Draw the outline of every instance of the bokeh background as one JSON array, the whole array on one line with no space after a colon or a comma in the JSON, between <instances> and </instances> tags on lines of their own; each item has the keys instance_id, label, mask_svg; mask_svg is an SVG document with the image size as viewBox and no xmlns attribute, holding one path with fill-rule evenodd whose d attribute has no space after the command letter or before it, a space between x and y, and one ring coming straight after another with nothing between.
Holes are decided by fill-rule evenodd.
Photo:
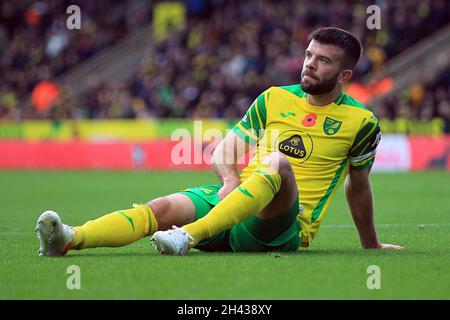
<instances>
[{"instance_id":1,"label":"bokeh background","mask_svg":"<svg viewBox=\"0 0 450 320\"><path fill-rule=\"evenodd\" d=\"M184 128L194 136L193 120L203 120L201 132L215 127L223 132L242 116L258 94L272 86L298 83L308 33L321 26L337 26L352 31L363 41L364 52L351 83L346 86L345 91L367 106L380 119L384 136L375 170L420 170L428 168L449 168L450 143L446 135L450 133L450 2L443 0L368 1L262 1L188 0L184 1L114 0L87 1L20 0L2 2L0 6L0 122L1 168L177 168L181 169L194 167L170 163L171 135L174 130ZM370 30L365 23L373 13L366 13L370 4L380 7L381 29ZM67 22L73 12L66 13L71 4L80 8L80 29L68 29ZM68 149L89 160L83 162L70 161L64 154ZM96 150L103 149L101 154L108 154L104 162ZM122 160L112 155L124 154ZM211 141L199 141L204 145Z\"/></svg>"}]
</instances>

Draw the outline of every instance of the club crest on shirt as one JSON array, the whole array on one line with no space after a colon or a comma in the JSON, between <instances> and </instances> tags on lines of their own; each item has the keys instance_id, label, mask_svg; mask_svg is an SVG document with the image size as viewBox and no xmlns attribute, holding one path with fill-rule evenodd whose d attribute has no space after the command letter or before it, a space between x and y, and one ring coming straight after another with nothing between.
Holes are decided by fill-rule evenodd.
<instances>
[{"instance_id":1,"label":"club crest on shirt","mask_svg":"<svg viewBox=\"0 0 450 320\"><path fill-rule=\"evenodd\" d=\"M336 120L329 117L326 117L323 126L324 133L327 135L333 135L337 133L341 127L342 123L342 121Z\"/></svg>"}]
</instances>

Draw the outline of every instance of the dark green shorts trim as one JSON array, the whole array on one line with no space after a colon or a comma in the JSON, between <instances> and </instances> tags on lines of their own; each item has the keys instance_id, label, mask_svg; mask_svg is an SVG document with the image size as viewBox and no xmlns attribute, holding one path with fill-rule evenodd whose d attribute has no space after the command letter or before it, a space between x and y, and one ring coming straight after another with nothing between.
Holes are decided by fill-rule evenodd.
<instances>
[{"instance_id":1,"label":"dark green shorts trim","mask_svg":"<svg viewBox=\"0 0 450 320\"><path fill-rule=\"evenodd\" d=\"M226 231L214 236L199 243L195 248L205 251L222 251L245 252L289 251L297 251L301 243L299 235L301 230L297 217L299 210L298 198L297 200L286 213L281 214L274 218L270 219L261 219L255 216L248 219ZM180 191L192 200L196 208L195 220L202 218L218 203L217 191L223 186L221 184L195 187Z\"/></svg>"}]
</instances>

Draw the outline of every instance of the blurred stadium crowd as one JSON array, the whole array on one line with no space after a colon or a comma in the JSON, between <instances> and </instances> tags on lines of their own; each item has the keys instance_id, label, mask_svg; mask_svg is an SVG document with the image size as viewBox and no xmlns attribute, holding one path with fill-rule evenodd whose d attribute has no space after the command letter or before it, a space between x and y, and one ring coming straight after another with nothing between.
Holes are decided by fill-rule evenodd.
<instances>
[{"instance_id":1,"label":"blurred stadium crowd","mask_svg":"<svg viewBox=\"0 0 450 320\"><path fill-rule=\"evenodd\" d=\"M64 98L51 112L40 113L33 109L27 97L39 82L54 79L87 58L119 41L151 20L154 1L138 0L59 1L53 0L17 0L13 2L2 2L0 6L0 71L0 119L43 118L121 118L154 117L237 118L243 115L257 95L272 85L284 85L298 83L307 35L319 26L337 26L350 30L360 37L366 50L355 72L354 80L359 81L369 73L381 70L386 62L450 22L450 4L447 0L363 1L283 1L281 6L278 1L186 0L187 20L183 28L173 32L150 50L128 82L111 85L96 82L87 93L73 99ZM450 123L450 66L437 76L421 79L413 86L374 111L379 116L390 118L428 119L441 116ZM79 5L82 12L82 29L76 32L66 29L66 7L72 4ZM382 30L370 30L366 28L366 7L374 3L382 8Z\"/></svg>"}]
</instances>

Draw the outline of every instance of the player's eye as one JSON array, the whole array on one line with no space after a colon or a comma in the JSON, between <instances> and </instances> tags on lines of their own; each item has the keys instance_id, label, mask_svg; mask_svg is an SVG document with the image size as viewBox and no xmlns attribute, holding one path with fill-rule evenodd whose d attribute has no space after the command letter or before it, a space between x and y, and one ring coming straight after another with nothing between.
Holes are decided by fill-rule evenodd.
<instances>
[{"instance_id":1,"label":"player's eye","mask_svg":"<svg viewBox=\"0 0 450 320\"><path fill-rule=\"evenodd\" d=\"M306 51L305 56L308 60L311 56L311 53L307 52Z\"/></svg>"},{"instance_id":2,"label":"player's eye","mask_svg":"<svg viewBox=\"0 0 450 320\"><path fill-rule=\"evenodd\" d=\"M329 60L322 58L319 59L320 62L325 64L329 62L327 61Z\"/></svg>"}]
</instances>

